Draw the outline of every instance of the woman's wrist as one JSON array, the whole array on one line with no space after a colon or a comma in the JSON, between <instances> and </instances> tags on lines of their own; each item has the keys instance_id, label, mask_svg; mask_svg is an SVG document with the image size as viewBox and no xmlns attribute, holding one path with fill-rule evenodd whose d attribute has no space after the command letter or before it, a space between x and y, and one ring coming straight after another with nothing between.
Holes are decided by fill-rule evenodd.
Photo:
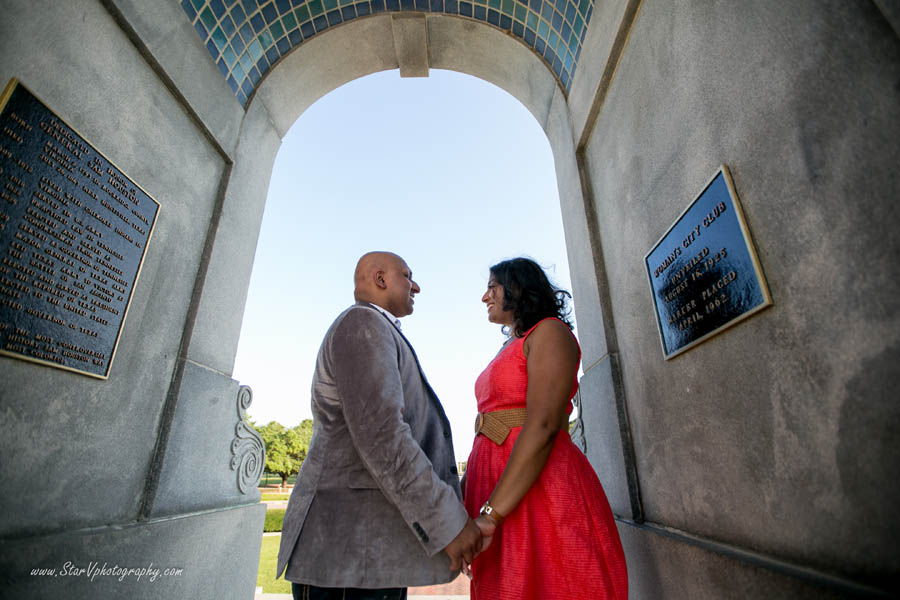
<instances>
[{"instance_id":1,"label":"woman's wrist","mask_svg":"<svg viewBox=\"0 0 900 600\"><path fill-rule=\"evenodd\" d=\"M480 514L489 520L493 522L495 526L499 526L501 524L505 517L502 515L491 505L490 500L487 500L483 505L480 510Z\"/></svg>"}]
</instances>

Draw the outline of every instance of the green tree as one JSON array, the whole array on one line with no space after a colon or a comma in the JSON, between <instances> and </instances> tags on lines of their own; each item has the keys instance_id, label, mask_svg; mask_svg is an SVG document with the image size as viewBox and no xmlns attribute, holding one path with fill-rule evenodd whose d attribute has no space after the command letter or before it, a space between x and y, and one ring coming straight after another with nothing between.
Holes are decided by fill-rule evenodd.
<instances>
[{"instance_id":1,"label":"green tree","mask_svg":"<svg viewBox=\"0 0 900 600\"><path fill-rule=\"evenodd\" d=\"M281 490L285 489L287 480L290 476L298 473L301 465L307 453L312 434L312 420L305 420L293 428L287 429L278 422L273 421L262 427L257 428L264 442L266 449L266 457L265 470L279 475L282 479Z\"/></svg>"}]
</instances>

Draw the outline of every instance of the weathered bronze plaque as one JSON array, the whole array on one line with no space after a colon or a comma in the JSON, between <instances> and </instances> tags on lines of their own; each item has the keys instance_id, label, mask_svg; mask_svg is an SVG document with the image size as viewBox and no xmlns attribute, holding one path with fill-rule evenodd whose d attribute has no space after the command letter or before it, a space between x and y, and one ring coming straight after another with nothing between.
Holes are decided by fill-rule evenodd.
<instances>
[{"instance_id":1,"label":"weathered bronze plaque","mask_svg":"<svg viewBox=\"0 0 900 600\"><path fill-rule=\"evenodd\" d=\"M104 379L108 377L117 344L160 205L16 80L11 80L0 97L0 353Z\"/></svg>"},{"instance_id":2,"label":"weathered bronze plaque","mask_svg":"<svg viewBox=\"0 0 900 600\"><path fill-rule=\"evenodd\" d=\"M771 304L772 300L749 234L729 172L724 164L705 188L644 258L655 306L663 352L666 359L672 358Z\"/></svg>"}]
</instances>

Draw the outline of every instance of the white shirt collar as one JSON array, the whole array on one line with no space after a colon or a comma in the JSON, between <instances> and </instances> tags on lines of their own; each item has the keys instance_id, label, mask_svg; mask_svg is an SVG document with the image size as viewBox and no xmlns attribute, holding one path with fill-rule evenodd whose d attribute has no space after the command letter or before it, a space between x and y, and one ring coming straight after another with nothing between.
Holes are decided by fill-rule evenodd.
<instances>
[{"instance_id":1,"label":"white shirt collar","mask_svg":"<svg viewBox=\"0 0 900 600\"><path fill-rule=\"evenodd\" d=\"M370 302L369 304L387 317L396 326L398 330L401 330L402 328L400 320L387 310L375 304Z\"/></svg>"}]
</instances>

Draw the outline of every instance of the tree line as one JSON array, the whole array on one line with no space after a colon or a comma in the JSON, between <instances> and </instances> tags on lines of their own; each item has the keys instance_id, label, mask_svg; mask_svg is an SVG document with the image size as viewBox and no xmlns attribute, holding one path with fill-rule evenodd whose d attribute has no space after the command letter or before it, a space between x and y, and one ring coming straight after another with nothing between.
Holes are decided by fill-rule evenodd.
<instances>
[{"instance_id":1,"label":"tree line","mask_svg":"<svg viewBox=\"0 0 900 600\"><path fill-rule=\"evenodd\" d=\"M298 473L301 465L307 454L313 431L313 423L311 419L306 419L293 428L287 428L276 421L272 421L261 427L250 421L251 425L258 431L265 445L265 470L282 477L281 490L284 490L289 477Z\"/></svg>"}]
</instances>

